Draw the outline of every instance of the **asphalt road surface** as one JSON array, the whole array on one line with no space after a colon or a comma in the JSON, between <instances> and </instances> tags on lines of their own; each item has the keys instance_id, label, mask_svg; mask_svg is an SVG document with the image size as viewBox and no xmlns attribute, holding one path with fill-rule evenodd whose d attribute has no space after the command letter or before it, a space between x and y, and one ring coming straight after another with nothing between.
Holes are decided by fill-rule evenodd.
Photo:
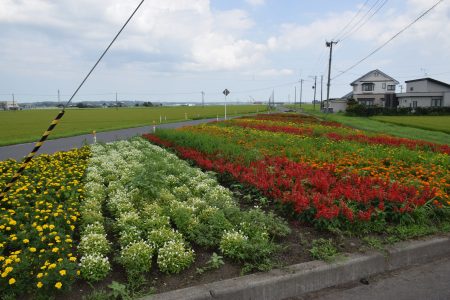
<instances>
[{"instance_id":1,"label":"asphalt road surface","mask_svg":"<svg viewBox=\"0 0 450 300\"><path fill-rule=\"evenodd\" d=\"M408 268L376 276L368 279L369 284L355 283L346 286L326 289L321 291L296 298L291 298L291 300L365 300L376 300L380 299L385 300L445 300L450 299L450 256L427 264L415 266Z\"/></svg>"},{"instance_id":2,"label":"asphalt road surface","mask_svg":"<svg viewBox=\"0 0 450 300\"><path fill-rule=\"evenodd\" d=\"M93 134L82 135L46 141L37 154L51 154L58 151L67 151L74 148L78 148L84 145L93 143ZM146 133L149 133L153 131L153 126L144 126L146 127L141 127L96 133L97 142L108 142L118 140L126 139ZM0 161L12 158L18 160L22 159L25 156L33 149L35 143L26 143L20 144L0 147ZM176 128L210 122L216 120L216 118L211 119L195 120L189 121L157 125L156 130L159 128Z\"/></svg>"}]
</instances>

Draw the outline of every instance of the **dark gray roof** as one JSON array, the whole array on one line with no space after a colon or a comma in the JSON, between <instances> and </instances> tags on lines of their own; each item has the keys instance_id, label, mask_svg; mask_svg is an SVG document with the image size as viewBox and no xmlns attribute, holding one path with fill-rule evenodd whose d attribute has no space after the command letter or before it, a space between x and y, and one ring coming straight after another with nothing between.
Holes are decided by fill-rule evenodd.
<instances>
[{"instance_id":1,"label":"dark gray roof","mask_svg":"<svg viewBox=\"0 0 450 300\"><path fill-rule=\"evenodd\" d=\"M374 72L378 72L384 76L395 82L397 84L399 84L399 82L390 76L386 74L378 69L374 69L376 70L373 70L365 74L354 81L349 85L353 85L360 80L366 76Z\"/></svg>"},{"instance_id":2,"label":"dark gray roof","mask_svg":"<svg viewBox=\"0 0 450 300\"><path fill-rule=\"evenodd\" d=\"M441 85L445 86L450 88L450 84L444 83L446 82L439 81L435 79L427 77L425 78L423 78L411 80L405 81L405 83L421 81L425 81L424 80L428 81Z\"/></svg>"}]
</instances>

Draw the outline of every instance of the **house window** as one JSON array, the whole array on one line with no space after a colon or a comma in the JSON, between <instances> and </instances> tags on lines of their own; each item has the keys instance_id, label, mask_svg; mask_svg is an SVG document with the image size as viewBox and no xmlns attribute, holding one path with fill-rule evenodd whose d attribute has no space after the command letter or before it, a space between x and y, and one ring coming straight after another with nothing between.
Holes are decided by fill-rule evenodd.
<instances>
[{"instance_id":1,"label":"house window","mask_svg":"<svg viewBox=\"0 0 450 300\"><path fill-rule=\"evenodd\" d=\"M382 88L385 89L386 89L386 83L382 83Z\"/></svg>"},{"instance_id":2,"label":"house window","mask_svg":"<svg viewBox=\"0 0 450 300\"><path fill-rule=\"evenodd\" d=\"M417 108L417 101L412 101L412 106L413 108Z\"/></svg>"},{"instance_id":3,"label":"house window","mask_svg":"<svg viewBox=\"0 0 450 300\"><path fill-rule=\"evenodd\" d=\"M374 89L374 84L372 83L363 83L362 86L362 91L373 91Z\"/></svg>"},{"instance_id":4,"label":"house window","mask_svg":"<svg viewBox=\"0 0 450 300\"><path fill-rule=\"evenodd\" d=\"M414 91L414 87L410 87L410 91Z\"/></svg>"},{"instance_id":5,"label":"house window","mask_svg":"<svg viewBox=\"0 0 450 300\"><path fill-rule=\"evenodd\" d=\"M395 91L395 85L388 85L387 88L388 91Z\"/></svg>"},{"instance_id":6,"label":"house window","mask_svg":"<svg viewBox=\"0 0 450 300\"><path fill-rule=\"evenodd\" d=\"M358 98L358 102L362 105L369 106L373 106L374 102L375 99L373 98Z\"/></svg>"},{"instance_id":7,"label":"house window","mask_svg":"<svg viewBox=\"0 0 450 300\"><path fill-rule=\"evenodd\" d=\"M434 107L441 107L442 105L442 98L438 97L436 98L432 98L431 101L431 106Z\"/></svg>"}]
</instances>

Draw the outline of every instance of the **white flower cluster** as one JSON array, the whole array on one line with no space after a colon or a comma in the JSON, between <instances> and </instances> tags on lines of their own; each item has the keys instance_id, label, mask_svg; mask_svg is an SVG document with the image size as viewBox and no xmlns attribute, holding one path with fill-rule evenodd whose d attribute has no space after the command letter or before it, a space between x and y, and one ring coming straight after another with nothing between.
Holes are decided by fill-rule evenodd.
<instances>
[{"instance_id":1,"label":"white flower cluster","mask_svg":"<svg viewBox=\"0 0 450 300\"><path fill-rule=\"evenodd\" d=\"M118 233L118 245L121 250L117 261L123 265L130 276L149 271L153 255L157 255L157 265L162 272L177 273L186 268L193 262L195 256L187 241L203 246L220 247L223 253L229 257L239 259L240 251L248 251L249 233L258 229L252 229L253 224L240 222L245 214L240 210L230 191L219 185L211 173L205 173L165 150L142 139L138 138L129 141L121 141L103 145L99 144L92 146L92 155L87 174L87 198L83 207L83 230L81 248L84 256L91 255L94 247L103 260L109 249L109 244L100 241L102 236L106 239L102 209L107 209L107 213L114 219L113 227ZM88 238L83 235L94 235ZM177 229L172 228L172 223Z\"/></svg>"},{"instance_id":2,"label":"white flower cluster","mask_svg":"<svg viewBox=\"0 0 450 300\"><path fill-rule=\"evenodd\" d=\"M108 274L111 268L110 263L106 255L109 251L110 247L103 223L104 219L102 211L102 207L106 194L103 175L101 171L101 162L96 159L96 155L101 151L100 147L92 146L92 153L93 155L88 167L86 175L86 182L85 186L86 198L83 202L80 209L82 224L81 241L78 247L82 255L80 262L81 276L88 281L96 281L104 279Z\"/></svg>"}]
</instances>

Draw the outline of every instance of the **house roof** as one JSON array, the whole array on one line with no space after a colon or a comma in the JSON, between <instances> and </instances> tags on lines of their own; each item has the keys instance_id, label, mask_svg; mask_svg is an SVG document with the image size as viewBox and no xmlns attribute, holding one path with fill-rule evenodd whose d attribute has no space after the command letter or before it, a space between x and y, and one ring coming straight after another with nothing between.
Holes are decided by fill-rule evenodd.
<instances>
[{"instance_id":1,"label":"house roof","mask_svg":"<svg viewBox=\"0 0 450 300\"><path fill-rule=\"evenodd\" d=\"M350 92L341 97L341 99L347 99L353 97L353 91Z\"/></svg>"},{"instance_id":2,"label":"house roof","mask_svg":"<svg viewBox=\"0 0 450 300\"><path fill-rule=\"evenodd\" d=\"M374 69L376 70L373 70L360 77L354 81L349 85L351 85L353 86L354 84L372 73L377 72L389 79L393 81L397 84L399 84L399 82L393 78L383 72L378 69Z\"/></svg>"},{"instance_id":3,"label":"house roof","mask_svg":"<svg viewBox=\"0 0 450 300\"><path fill-rule=\"evenodd\" d=\"M446 82L439 81L435 79L427 77L425 78L423 78L411 80L405 81L405 83L415 82L420 81L424 81L424 80L432 82L437 84L442 85L446 87L449 87L450 89L450 84L444 83Z\"/></svg>"}]
</instances>

